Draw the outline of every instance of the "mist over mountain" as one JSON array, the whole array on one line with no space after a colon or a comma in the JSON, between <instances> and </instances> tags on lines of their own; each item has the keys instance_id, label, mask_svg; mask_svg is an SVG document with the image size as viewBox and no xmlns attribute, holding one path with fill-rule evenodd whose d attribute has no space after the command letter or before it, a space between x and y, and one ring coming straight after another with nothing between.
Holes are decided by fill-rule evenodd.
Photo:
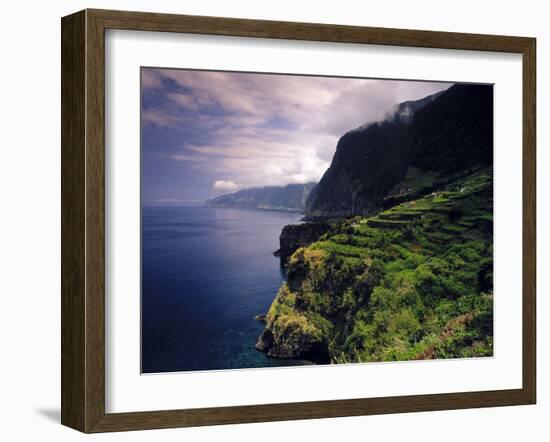
<instances>
[{"instance_id":1,"label":"mist over mountain","mask_svg":"<svg viewBox=\"0 0 550 442\"><path fill-rule=\"evenodd\" d=\"M491 164L493 156L493 89L491 85L465 85L457 84L444 91L416 101L410 101L399 104L394 113L382 121L370 124L348 132L340 138L331 165L311 193L306 203L306 215L312 219L331 218L355 215L365 215L380 207L384 198L422 191L426 191L446 181L451 175L466 171L470 168L480 168Z\"/></svg>"},{"instance_id":2,"label":"mist over mountain","mask_svg":"<svg viewBox=\"0 0 550 442\"><path fill-rule=\"evenodd\" d=\"M291 184L284 186L271 186L250 188L212 198L206 201L205 205L211 207L218 207L271 210L303 211L308 197L316 183L307 183L303 184Z\"/></svg>"}]
</instances>

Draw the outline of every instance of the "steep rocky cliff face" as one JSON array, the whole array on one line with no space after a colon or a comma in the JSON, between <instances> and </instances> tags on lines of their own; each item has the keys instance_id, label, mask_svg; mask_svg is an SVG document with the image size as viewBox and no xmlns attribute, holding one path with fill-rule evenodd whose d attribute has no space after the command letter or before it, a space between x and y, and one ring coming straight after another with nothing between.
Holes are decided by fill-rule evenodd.
<instances>
[{"instance_id":1,"label":"steep rocky cliff face","mask_svg":"<svg viewBox=\"0 0 550 442\"><path fill-rule=\"evenodd\" d=\"M219 196L206 201L205 205L212 207L243 208L250 209L280 210L299 211L303 211L308 197L316 183L307 183L305 184L292 184L284 186L270 186L245 189L232 193Z\"/></svg>"},{"instance_id":2,"label":"steep rocky cliff face","mask_svg":"<svg viewBox=\"0 0 550 442\"><path fill-rule=\"evenodd\" d=\"M408 156L409 166L429 171L437 171L442 176L456 173L472 167L487 166L492 164L493 158L493 87L489 85L455 85L441 95L435 100L416 112L410 130L410 146Z\"/></svg>"},{"instance_id":3,"label":"steep rocky cliff face","mask_svg":"<svg viewBox=\"0 0 550 442\"><path fill-rule=\"evenodd\" d=\"M285 258L293 254L298 248L306 246L318 240L321 236L329 231L330 227L329 223L319 222L310 222L312 223L286 225L282 230L279 240L280 242L280 248L274 252L274 256L279 256Z\"/></svg>"},{"instance_id":4,"label":"steep rocky cliff face","mask_svg":"<svg viewBox=\"0 0 550 442\"><path fill-rule=\"evenodd\" d=\"M312 191L306 205L306 215L311 218L324 218L339 217L366 212L379 200L383 198L405 174L406 168L405 156L409 148L408 127L409 123L401 120L398 116L391 120L373 124L362 130L353 131L346 134L338 141L337 149L330 166L323 176L317 187Z\"/></svg>"},{"instance_id":5,"label":"steep rocky cliff face","mask_svg":"<svg viewBox=\"0 0 550 442\"><path fill-rule=\"evenodd\" d=\"M491 85L454 85L445 91L417 101L401 103L393 115L384 120L346 133L339 141L331 165L318 184L311 192L306 204L305 212L308 219L323 219L357 215L366 215L379 208L384 198L418 190L421 185L427 187L448 175L472 168L490 165L492 160L493 126L493 89Z\"/></svg>"}]
</instances>

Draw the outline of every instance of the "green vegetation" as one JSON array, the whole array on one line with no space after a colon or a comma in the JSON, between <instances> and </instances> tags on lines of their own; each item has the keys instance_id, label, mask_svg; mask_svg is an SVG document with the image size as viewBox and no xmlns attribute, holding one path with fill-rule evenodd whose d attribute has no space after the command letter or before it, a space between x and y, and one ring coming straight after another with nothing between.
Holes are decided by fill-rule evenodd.
<instances>
[{"instance_id":1,"label":"green vegetation","mask_svg":"<svg viewBox=\"0 0 550 442\"><path fill-rule=\"evenodd\" d=\"M484 169L448 184L445 188L416 200L405 202L369 218L356 217L332 221L331 231L307 247L299 248L288 260L288 279L279 292L266 317L266 329L259 341L269 354L282 357L304 356L312 352L326 353L318 356L334 363L490 356L493 351L493 296L492 169Z\"/></svg>"}]
</instances>

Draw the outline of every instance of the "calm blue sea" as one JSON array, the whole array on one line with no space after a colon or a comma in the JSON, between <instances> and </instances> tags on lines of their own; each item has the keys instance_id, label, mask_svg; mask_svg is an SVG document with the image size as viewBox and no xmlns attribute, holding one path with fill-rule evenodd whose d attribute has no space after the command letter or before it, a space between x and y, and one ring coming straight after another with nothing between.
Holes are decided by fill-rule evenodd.
<instances>
[{"instance_id":1,"label":"calm blue sea","mask_svg":"<svg viewBox=\"0 0 550 442\"><path fill-rule=\"evenodd\" d=\"M271 253L278 248L278 238L283 225L299 222L300 214L270 211L192 207L144 207L142 213L142 373L296 365L304 365L306 361L273 359L256 350L254 345L263 328L262 324L254 320L255 315L267 311L284 278L280 263Z\"/></svg>"}]
</instances>

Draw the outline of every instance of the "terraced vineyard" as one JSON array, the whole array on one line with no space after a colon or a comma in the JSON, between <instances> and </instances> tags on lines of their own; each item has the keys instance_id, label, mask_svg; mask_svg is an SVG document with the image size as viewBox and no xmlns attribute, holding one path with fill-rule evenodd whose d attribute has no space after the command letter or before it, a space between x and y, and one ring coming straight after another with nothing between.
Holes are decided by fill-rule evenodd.
<instances>
[{"instance_id":1,"label":"terraced vineyard","mask_svg":"<svg viewBox=\"0 0 550 442\"><path fill-rule=\"evenodd\" d=\"M305 357L327 362L347 362L490 356L493 351L492 243L493 203L492 169L484 169L452 182L436 192L402 203L371 217L354 217L333 222L330 231L313 244L297 250L288 261L288 280L280 290L267 315L265 329L257 345L276 357Z\"/></svg>"}]
</instances>

